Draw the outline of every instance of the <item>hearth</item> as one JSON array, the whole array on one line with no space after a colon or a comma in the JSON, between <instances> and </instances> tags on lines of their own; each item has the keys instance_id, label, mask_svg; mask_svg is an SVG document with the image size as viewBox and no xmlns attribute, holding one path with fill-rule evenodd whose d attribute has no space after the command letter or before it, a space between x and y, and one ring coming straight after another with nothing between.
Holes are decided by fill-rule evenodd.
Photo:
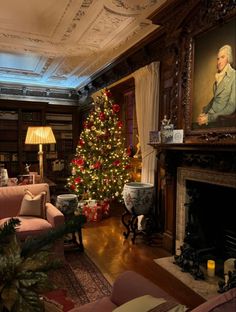
<instances>
[{"instance_id":1,"label":"hearth","mask_svg":"<svg viewBox=\"0 0 236 312\"><path fill-rule=\"evenodd\" d=\"M177 199L176 222L176 260L183 270L191 273L196 278L204 279L204 275L200 265L205 265L208 259L214 259L216 262L216 274L223 277L223 264L226 259L231 258L236 258L236 234L235 221L233 213L234 209L234 202L236 187L236 175L231 173L225 173L195 168L191 168L179 167L177 177Z\"/></svg>"}]
</instances>

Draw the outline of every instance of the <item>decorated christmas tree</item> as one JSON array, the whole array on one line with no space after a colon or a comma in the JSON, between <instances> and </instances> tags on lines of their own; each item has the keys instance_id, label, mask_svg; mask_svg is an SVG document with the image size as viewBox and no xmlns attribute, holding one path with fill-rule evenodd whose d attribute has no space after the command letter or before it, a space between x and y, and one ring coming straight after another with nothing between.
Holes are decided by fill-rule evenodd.
<instances>
[{"instance_id":1,"label":"decorated christmas tree","mask_svg":"<svg viewBox=\"0 0 236 312\"><path fill-rule=\"evenodd\" d=\"M120 106L115 103L109 90L103 90L92 105L94 106L92 110L84 123L77 148L75 157L71 162L71 171L72 175L68 178L67 188L74 193L78 195L80 199L110 200L115 199L122 200L123 185L130 180L129 163L129 156L125 147L125 140L122 134L122 123L119 118Z\"/></svg>"}]
</instances>

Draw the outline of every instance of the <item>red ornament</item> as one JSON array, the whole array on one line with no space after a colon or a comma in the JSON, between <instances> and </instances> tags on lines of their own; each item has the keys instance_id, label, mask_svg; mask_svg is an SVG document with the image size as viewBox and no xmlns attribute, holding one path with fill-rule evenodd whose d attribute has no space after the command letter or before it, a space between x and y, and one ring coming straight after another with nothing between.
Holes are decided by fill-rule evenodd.
<instances>
[{"instance_id":1,"label":"red ornament","mask_svg":"<svg viewBox=\"0 0 236 312\"><path fill-rule=\"evenodd\" d=\"M120 160L115 160L113 163L114 166L119 166L120 164Z\"/></svg>"},{"instance_id":2,"label":"red ornament","mask_svg":"<svg viewBox=\"0 0 236 312\"><path fill-rule=\"evenodd\" d=\"M101 164L98 160L93 166L94 169L100 169L101 165Z\"/></svg>"},{"instance_id":3,"label":"red ornament","mask_svg":"<svg viewBox=\"0 0 236 312\"><path fill-rule=\"evenodd\" d=\"M122 128L123 124L122 121L118 121L117 124L118 128Z\"/></svg>"},{"instance_id":4,"label":"red ornament","mask_svg":"<svg viewBox=\"0 0 236 312\"><path fill-rule=\"evenodd\" d=\"M78 178L74 178L76 179L74 180L76 184L78 184L82 182L82 179L80 177L76 177Z\"/></svg>"},{"instance_id":5,"label":"red ornament","mask_svg":"<svg viewBox=\"0 0 236 312\"><path fill-rule=\"evenodd\" d=\"M113 104L112 107L112 109L114 113L118 113L120 110L120 106L117 104Z\"/></svg>"},{"instance_id":6,"label":"red ornament","mask_svg":"<svg viewBox=\"0 0 236 312\"><path fill-rule=\"evenodd\" d=\"M79 145L82 147L85 143L83 139L80 139L79 141Z\"/></svg>"},{"instance_id":7,"label":"red ornament","mask_svg":"<svg viewBox=\"0 0 236 312\"><path fill-rule=\"evenodd\" d=\"M77 166L82 167L84 164L84 159L82 158L78 158L80 159L74 159L70 162L73 162L71 163Z\"/></svg>"},{"instance_id":8,"label":"red ornament","mask_svg":"<svg viewBox=\"0 0 236 312\"><path fill-rule=\"evenodd\" d=\"M102 122L105 121L105 113L103 112L102 111L99 115L99 117Z\"/></svg>"},{"instance_id":9,"label":"red ornament","mask_svg":"<svg viewBox=\"0 0 236 312\"><path fill-rule=\"evenodd\" d=\"M70 185L70 189L72 190L76 190L74 189L76 188L74 184Z\"/></svg>"},{"instance_id":10,"label":"red ornament","mask_svg":"<svg viewBox=\"0 0 236 312\"><path fill-rule=\"evenodd\" d=\"M104 95L108 97L111 97L112 95L110 91L109 90L105 90Z\"/></svg>"}]
</instances>

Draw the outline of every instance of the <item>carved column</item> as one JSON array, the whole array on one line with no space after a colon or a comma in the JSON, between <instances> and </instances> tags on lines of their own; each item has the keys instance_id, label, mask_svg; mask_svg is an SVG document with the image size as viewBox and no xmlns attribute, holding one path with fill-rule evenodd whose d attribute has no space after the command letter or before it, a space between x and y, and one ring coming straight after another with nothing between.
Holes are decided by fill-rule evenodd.
<instances>
[{"instance_id":1,"label":"carved column","mask_svg":"<svg viewBox=\"0 0 236 312\"><path fill-rule=\"evenodd\" d=\"M158 182L159 206L159 215L160 221L162 225L163 239L163 247L170 252L174 252L175 230L175 219L176 210L175 212L176 194L176 171L177 165L176 160L177 160L173 152L171 154L166 150L160 150L158 154L158 164L159 178Z\"/></svg>"}]
</instances>

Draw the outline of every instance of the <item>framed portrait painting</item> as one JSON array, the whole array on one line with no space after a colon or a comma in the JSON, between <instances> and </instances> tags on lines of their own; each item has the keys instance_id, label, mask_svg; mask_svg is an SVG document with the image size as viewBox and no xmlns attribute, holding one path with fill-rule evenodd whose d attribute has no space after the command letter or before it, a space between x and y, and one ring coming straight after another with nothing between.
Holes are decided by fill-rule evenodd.
<instances>
[{"instance_id":1,"label":"framed portrait painting","mask_svg":"<svg viewBox=\"0 0 236 312\"><path fill-rule=\"evenodd\" d=\"M235 17L226 23L192 37L189 41L189 48L187 54L187 62L186 69L188 78L185 92L186 122L186 130L188 134L194 134L211 132L224 133L229 133L236 132L236 100L235 96L236 88L236 65L236 44L235 40L236 36L236 19Z\"/></svg>"}]
</instances>

